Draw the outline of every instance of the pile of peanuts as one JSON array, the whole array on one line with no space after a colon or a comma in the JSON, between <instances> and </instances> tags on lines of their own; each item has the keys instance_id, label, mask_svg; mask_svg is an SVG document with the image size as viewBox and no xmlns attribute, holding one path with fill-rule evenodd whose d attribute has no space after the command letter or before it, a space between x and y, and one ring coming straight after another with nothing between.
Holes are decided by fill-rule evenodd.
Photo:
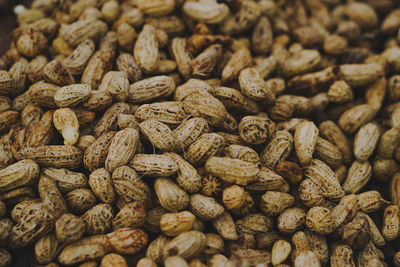
<instances>
[{"instance_id":1,"label":"pile of peanuts","mask_svg":"<svg viewBox=\"0 0 400 267\"><path fill-rule=\"evenodd\" d=\"M161 267L319 267L371 267L400 266L400 4L398 0L34 0L30 9L20 6L16 9L18 25L10 35L12 44L0 61L0 266Z\"/></svg>"}]
</instances>

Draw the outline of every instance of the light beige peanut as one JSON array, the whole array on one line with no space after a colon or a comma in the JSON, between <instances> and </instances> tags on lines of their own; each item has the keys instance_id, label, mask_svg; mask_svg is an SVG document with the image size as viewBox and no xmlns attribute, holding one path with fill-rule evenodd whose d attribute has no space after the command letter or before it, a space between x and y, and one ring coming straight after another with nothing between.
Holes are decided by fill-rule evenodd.
<instances>
[{"instance_id":1,"label":"light beige peanut","mask_svg":"<svg viewBox=\"0 0 400 267\"><path fill-rule=\"evenodd\" d=\"M78 168L81 164L82 160L82 152L77 148L73 146L65 145L47 145L49 146L26 147L17 152L21 159L32 159L36 161L40 165L48 167L54 167L63 168L74 169Z\"/></svg>"},{"instance_id":2,"label":"light beige peanut","mask_svg":"<svg viewBox=\"0 0 400 267\"><path fill-rule=\"evenodd\" d=\"M174 93L174 100L178 101L182 101L183 100L188 96L193 93L199 92L201 93L206 92L213 93L215 89L207 82L199 79L196 79L192 78L183 84L177 87Z\"/></svg>"},{"instance_id":3,"label":"light beige peanut","mask_svg":"<svg viewBox=\"0 0 400 267\"><path fill-rule=\"evenodd\" d=\"M117 120L118 128L121 129L121 130L125 128L130 127L139 131L140 129L139 123L135 116L131 114L119 114Z\"/></svg>"},{"instance_id":4,"label":"light beige peanut","mask_svg":"<svg viewBox=\"0 0 400 267\"><path fill-rule=\"evenodd\" d=\"M369 84L375 81L379 78L384 75L384 69L380 64L376 63L370 63L368 64L345 64L340 66L340 71L339 76L345 81L352 87L361 86Z\"/></svg>"},{"instance_id":5,"label":"light beige peanut","mask_svg":"<svg viewBox=\"0 0 400 267\"><path fill-rule=\"evenodd\" d=\"M33 83L37 82L41 80L43 76L43 70L45 66L48 62L47 58L44 56L40 55L36 57L33 60L29 62L27 69L27 76L29 80Z\"/></svg>"},{"instance_id":6,"label":"light beige peanut","mask_svg":"<svg viewBox=\"0 0 400 267\"><path fill-rule=\"evenodd\" d=\"M147 266L152 267L156 267L157 265L152 259L148 258L143 258L139 260L136 266L139 267L145 267Z\"/></svg>"},{"instance_id":7,"label":"light beige peanut","mask_svg":"<svg viewBox=\"0 0 400 267\"><path fill-rule=\"evenodd\" d=\"M197 217L207 220L212 220L214 219L223 213L224 209L214 198L201 195L202 194L195 194L191 196L190 197L190 202L189 202L191 209Z\"/></svg>"},{"instance_id":8,"label":"light beige peanut","mask_svg":"<svg viewBox=\"0 0 400 267\"><path fill-rule=\"evenodd\" d=\"M127 166L121 166L123 167L118 167L113 171L111 179L115 190L118 195L128 202L135 201L139 201L144 203L149 206L151 200L150 189L147 184L142 181L139 177L137 173L131 168Z\"/></svg>"},{"instance_id":9,"label":"light beige peanut","mask_svg":"<svg viewBox=\"0 0 400 267\"><path fill-rule=\"evenodd\" d=\"M116 133L113 138L109 146L107 156L105 160L105 167L110 173L116 168L124 165L130 161L133 157L139 140L139 135L138 131L132 128L128 127Z\"/></svg>"},{"instance_id":10,"label":"light beige peanut","mask_svg":"<svg viewBox=\"0 0 400 267\"><path fill-rule=\"evenodd\" d=\"M238 236L235 224L229 212L228 211L224 211L219 217L214 220L213 219L213 224L214 228L221 237L227 240L234 240L238 239Z\"/></svg>"},{"instance_id":11,"label":"light beige peanut","mask_svg":"<svg viewBox=\"0 0 400 267\"><path fill-rule=\"evenodd\" d=\"M366 103L373 107L373 108L378 110L382 107L383 101L386 95L387 82L386 78L382 77L368 87L365 95L366 101Z\"/></svg>"},{"instance_id":12,"label":"light beige peanut","mask_svg":"<svg viewBox=\"0 0 400 267\"><path fill-rule=\"evenodd\" d=\"M202 1L185 3L182 8L183 8L184 13L194 20L211 24L217 24L223 21L229 14L229 10L228 6L222 3L218 3L217 1L211 0Z\"/></svg>"},{"instance_id":13,"label":"light beige peanut","mask_svg":"<svg viewBox=\"0 0 400 267\"><path fill-rule=\"evenodd\" d=\"M364 213L360 212L358 215L367 219L369 224L369 229L372 243L373 241L374 243L374 244L380 247L385 245L385 239L382 235L380 231L373 220L372 221L371 217Z\"/></svg>"},{"instance_id":14,"label":"light beige peanut","mask_svg":"<svg viewBox=\"0 0 400 267\"><path fill-rule=\"evenodd\" d=\"M199 254L203 250L205 246L206 238L204 234L200 232L192 230L193 231L188 231L179 235L173 239L164 247L163 252L164 257L172 256L173 255L177 255L185 259L188 259L194 257Z\"/></svg>"},{"instance_id":15,"label":"light beige peanut","mask_svg":"<svg viewBox=\"0 0 400 267\"><path fill-rule=\"evenodd\" d=\"M372 168L369 162L368 161L363 163L357 162L359 161L354 161L348 171L347 176L343 184L343 188L346 193L355 193L359 191L369 180L372 175Z\"/></svg>"},{"instance_id":16,"label":"light beige peanut","mask_svg":"<svg viewBox=\"0 0 400 267\"><path fill-rule=\"evenodd\" d=\"M99 91L107 92L109 94L117 101L123 101L128 97L129 91L129 82L127 74L123 71L109 71L104 75L100 84L98 88Z\"/></svg>"},{"instance_id":17,"label":"light beige peanut","mask_svg":"<svg viewBox=\"0 0 400 267\"><path fill-rule=\"evenodd\" d=\"M153 240L149 245L146 252L146 257L151 259L155 262L157 263L161 263L163 259L163 252L162 254L163 249L165 246L170 240L169 238L164 235L160 235L160 236Z\"/></svg>"},{"instance_id":18,"label":"light beige peanut","mask_svg":"<svg viewBox=\"0 0 400 267\"><path fill-rule=\"evenodd\" d=\"M194 165L198 165L202 164L207 161L211 157L216 155L221 152L225 144L223 137L215 133L204 133L195 141L190 145L185 153L185 157L190 163Z\"/></svg>"},{"instance_id":19,"label":"light beige peanut","mask_svg":"<svg viewBox=\"0 0 400 267\"><path fill-rule=\"evenodd\" d=\"M39 180L38 187L39 194L41 198L43 206L51 213L54 219L58 219L62 215L67 212L67 205L64 198L61 193L58 189L55 181L47 177L42 175Z\"/></svg>"},{"instance_id":20,"label":"light beige peanut","mask_svg":"<svg viewBox=\"0 0 400 267\"><path fill-rule=\"evenodd\" d=\"M66 193L64 192L69 192L76 188L87 187L87 179L85 175L83 173L75 172L66 169L48 168L44 168L41 170L44 175L56 181L57 185L61 192Z\"/></svg>"},{"instance_id":21,"label":"light beige peanut","mask_svg":"<svg viewBox=\"0 0 400 267\"><path fill-rule=\"evenodd\" d=\"M354 2L356 3L351 3L346 6L346 10L345 11L347 16L348 16L363 28L367 28L374 27L377 23L378 19L376 14L375 12L370 5L364 3Z\"/></svg>"},{"instance_id":22,"label":"light beige peanut","mask_svg":"<svg viewBox=\"0 0 400 267\"><path fill-rule=\"evenodd\" d=\"M88 147L97 140L96 139L93 135L83 135L79 137L77 142L76 145L78 148L84 152L85 152Z\"/></svg>"},{"instance_id":23,"label":"light beige peanut","mask_svg":"<svg viewBox=\"0 0 400 267\"><path fill-rule=\"evenodd\" d=\"M175 212L182 210L188 206L189 202L189 197L186 192L177 186L171 179L163 178L158 178L155 182L154 187L161 206L170 211Z\"/></svg>"},{"instance_id":24,"label":"light beige peanut","mask_svg":"<svg viewBox=\"0 0 400 267\"><path fill-rule=\"evenodd\" d=\"M377 153L379 157L384 159L388 159L392 158L394 152L400 141L400 132L398 128L392 128L383 133L379 140L377 149Z\"/></svg>"},{"instance_id":25,"label":"light beige peanut","mask_svg":"<svg viewBox=\"0 0 400 267\"><path fill-rule=\"evenodd\" d=\"M136 42L134 48L134 56L136 61L141 69L145 72L150 72L155 70L159 61L159 45L156 34L155 28L151 24L146 24L143 29L139 34Z\"/></svg>"},{"instance_id":26,"label":"light beige peanut","mask_svg":"<svg viewBox=\"0 0 400 267\"><path fill-rule=\"evenodd\" d=\"M234 145L230 145L225 148L224 151L225 156L235 159L239 159L245 161L257 164L260 162L260 158L256 151L251 148L246 146Z\"/></svg>"},{"instance_id":27,"label":"light beige peanut","mask_svg":"<svg viewBox=\"0 0 400 267\"><path fill-rule=\"evenodd\" d=\"M357 160L362 161L366 161L371 155L374 151L381 133L380 129L378 125L374 123L368 123L361 127L357 133L354 139L354 154Z\"/></svg>"},{"instance_id":28,"label":"light beige peanut","mask_svg":"<svg viewBox=\"0 0 400 267\"><path fill-rule=\"evenodd\" d=\"M39 167L35 161L27 159L28 160L22 160L15 163L5 168L0 171L0 190L3 191L9 190L25 185L33 183L38 177L39 173Z\"/></svg>"},{"instance_id":29,"label":"light beige peanut","mask_svg":"<svg viewBox=\"0 0 400 267\"><path fill-rule=\"evenodd\" d=\"M135 82L129 86L129 91L127 101L135 103L146 102L154 99L161 98L171 95L175 89L174 81L170 77L166 76L154 76L154 77Z\"/></svg>"},{"instance_id":30,"label":"light beige peanut","mask_svg":"<svg viewBox=\"0 0 400 267\"><path fill-rule=\"evenodd\" d=\"M296 75L303 74L312 70L320 63L321 59L321 57L318 51L314 50L311 50L305 49L303 50L298 52L293 55L287 59L281 67L283 74L288 77Z\"/></svg>"},{"instance_id":31,"label":"light beige peanut","mask_svg":"<svg viewBox=\"0 0 400 267\"><path fill-rule=\"evenodd\" d=\"M277 265L282 263L286 260L290 253L292 248L291 247L290 243L284 240L279 240L275 242L272 249L271 261L273 265Z\"/></svg>"},{"instance_id":32,"label":"light beige peanut","mask_svg":"<svg viewBox=\"0 0 400 267\"><path fill-rule=\"evenodd\" d=\"M329 209L318 206L312 208L307 212L306 219L306 224L308 228L320 234L327 234L333 232L335 224L334 219Z\"/></svg>"},{"instance_id":33,"label":"light beige peanut","mask_svg":"<svg viewBox=\"0 0 400 267\"><path fill-rule=\"evenodd\" d=\"M39 122L43 114L43 110L38 106L33 104L28 104L21 112L21 121L23 126L27 128L27 132L30 133L35 126L36 123Z\"/></svg>"},{"instance_id":34,"label":"light beige peanut","mask_svg":"<svg viewBox=\"0 0 400 267\"><path fill-rule=\"evenodd\" d=\"M321 136L325 138L332 143L337 146L342 153L343 158L345 162L350 162L352 158L352 153L349 141L343 133L337 124L336 124L332 121L326 121L322 123L321 123L319 127Z\"/></svg>"},{"instance_id":35,"label":"light beige peanut","mask_svg":"<svg viewBox=\"0 0 400 267\"><path fill-rule=\"evenodd\" d=\"M111 22L117 19L117 18L119 14L119 3L116 1L108 1L104 3L102 7L101 12L103 19L107 22Z\"/></svg>"},{"instance_id":36,"label":"light beige peanut","mask_svg":"<svg viewBox=\"0 0 400 267\"><path fill-rule=\"evenodd\" d=\"M254 101L250 99L240 91L232 88L226 87L216 87L206 90L222 102L227 108L231 108L239 111L252 114L259 111L259 106Z\"/></svg>"},{"instance_id":37,"label":"light beige peanut","mask_svg":"<svg viewBox=\"0 0 400 267\"><path fill-rule=\"evenodd\" d=\"M103 247L104 240L104 236L93 236L84 238L77 242L69 245L62 249L62 250L58 257L58 261L62 264L70 265L87 261L92 260L100 259L102 257L107 254L107 250Z\"/></svg>"},{"instance_id":38,"label":"light beige peanut","mask_svg":"<svg viewBox=\"0 0 400 267\"><path fill-rule=\"evenodd\" d=\"M26 91L27 97L28 97L32 98L30 100L34 103L40 105L38 106L53 108L57 107L54 100L54 96L56 92L61 88L55 84L49 83L47 83L43 81L39 81L31 86L27 92ZM21 101L24 99L20 99Z\"/></svg>"},{"instance_id":39,"label":"light beige peanut","mask_svg":"<svg viewBox=\"0 0 400 267\"><path fill-rule=\"evenodd\" d=\"M155 119L172 127L179 125L183 121L189 117L189 115L184 108L184 104L179 101L166 101L164 102L160 102L149 104L145 104L140 106L135 112L135 116L138 120L143 121L149 119Z\"/></svg>"},{"instance_id":40,"label":"light beige peanut","mask_svg":"<svg viewBox=\"0 0 400 267\"><path fill-rule=\"evenodd\" d=\"M99 85L104 74L108 72L112 67L112 63L114 59L117 38L115 38L116 32L109 31L104 37L101 41L100 45L100 49L96 51L87 64L85 68L81 77L81 83L90 85L93 90L97 89Z\"/></svg>"},{"instance_id":41,"label":"light beige peanut","mask_svg":"<svg viewBox=\"0 0 400 267\"><path fill-rule=\"evenodd\" d=\"M148 154L136 154L133 158L129 164L132 168L140 174L144 175L153 176L169 176L177 172L178 166L176 162L171 157L166 155Z\"/></svg>"},{"instance_id":42,"label":"light beige peanut","mask_svg":"<svg viewBox=\"0 0 400 267\"><path fill-rule=\"evenodd\" d=\"M164 266L169 267L175 266L182 267L189 267L189 265L185 259L180 256L170 256L166 258L164 262Z\"/></svg>"},{"instance_id":43,"label":"light beige peanut","mask_svg":"<svg viewBox=\"0 0 400 267\"><path fill-rule=\"evenodd\" d=\"M163 233L168 236L176 236L182 233L190 230L193 228L195 220L195 216L190 212L186 211L181 211L183 212L175 213L168 213L161 216L160 223L160 228Z\"/></svg>"},{"instance_id":44,"label":"light beige peanut","mask_svg":"<svg viewBox=\"0 0 400 267\"><path fill-rule=\"evenodd\" d=\"M275 100L275 96L272 91L267 85L267 83L263 80L261 76L257 70L253 68L246 68L241 70L238 78L240 86L241 92L252 100L259 101L269 104L273 103Z\"/></svg>"},{"instance_id":45,"label":"light beige peanut","mask_svg":"<svg viewBox=\"0 0 400 267\"><path fill-rule=\"evenodd\" d=\"M330 168L330 167L323 162L317 159L313 159L310 164L304 167L304 176L312 180L322 191L323 196L332 199L340 199L344 195L344 191L341 186L334 172Z\"/></svg>"},{"instance_id":46,"label":"light beige peanut","mask_svg":"<svg viewBox=\"0 0 400 267\"><path fill-rule=\"evenodd\" d=\"M78 74L82 74L83 71L90 58L94 52L95 50L95 46L94 42L90 39L89 39L82 41L75 49L71 54L62 61L63 65L74 75Z\"/></svg>"},{"instance_id":47,"label":"light beige peanut","mask_svg":"<svg viewBox=\"0 0 400 267\"><path fill-rule=\"evenodd\" d=\"M47 39L42 32L33 30L32 31L24 33L19 37L16 43L16 47L18 50L18 52L25 56L30 57L34 57L40 54L46 48L47 44Z\"/></svg>"},{"instance_id":48,"label":"light beige peanut","mask_svg":"<svg viewBox=\"0 0 400 267\"><path fill-rule=\"evenodd\" d=\"M89 175L89 179L88 181L89 185L93 192L96 196L98 198L103 202L109 204L111 204L115 201L116 195L115 191L113 187L110 174L103 168L94 171Z\"/></svg>"},{"instance_id":49,"label":"light beige peanut","mask_svg":"<svg viewBox=\"0 0 400 267\"><path fill-rule=\"evenodd\" d=\"M385 209L383 218L382 229L381 231L383 236L384 236L385 240L390 241L396 239L400 234L400 215L399 206L397 205L390 205Z\"/></svg>"},{"instance_id":50,"label":"light beige peanut","mask_svg":"<svg viewBox=\"0 0 400 267\"><path fill-rule=\"evenodd\" d=\"M196 118L191 118L182 122L177 128L173 130L173 136L176 142L177 149L180 150L184 150L200 136L201 134L209 132L210 129L206 120L202 118L200 118L194 117Z\"/></svg>"},{"instance_id":51,"label":"light beige peanut","mask_svg":"<svg viewBox=\"0 0 400 267\"><path fill-rule=\"evenodd\" d=\"M191 60L191 56L187 50L186 47L186 40L183 38L173 38L170 45L172 54L176 62L177 68L180 74L186 79L188 79L191 75L191 68L190 64Z\"/></svg>"},{"instance_id":52,"label":"light beige peanut","mask_svg":"<svg viewBox=\"0 0 400 267\"><path fill-rule=\"evenodd\" d=\"M140 123L141 132L148 140L148 141L158 149L165 151L174 151L176 145L173 136L172 130L165 124L155 119L149 119Z\"/></svg>"},{"instance_id":53,"label":"light beige peanut","mask_svg":"<svg viewBox=\"0 0 400 267\"><path fill-rule=\"evenodd\" d=\"M207 120L208 123L214 126L218 126L225 120L227 116L227 112L225 107L222 102L221 102L210 94L204 91L194 92L189 94L184 98L183 103L185 111L195 117L201 117Z\"/></svg>"},{"instance_id":54,"label":"light beige peanut","mask_svg":"<svg viewBox=\"0 0 400 267\"><path fill-rule=\"evenodd\" d=\"M180 156L178 154L172 153L165 153L166 155L170 157L175 161L178 166L178 168L176 180L177 184L187 192L189 193L193 193L199 191L202 185L202 178L194 167Z\"/></svg>"},{"instance_id":55,"label":"light beige peanut","mask_svg":"<svg viewBox=\"0 0 400 267\"><path fill-rule=\"evenodd\" d=\"M225 181L230 182L236 183L240 185L246 185L249 183L253 182L257 179L257 175L259 171L258 167L255 164L236 159L232 159L225 157L210 157L205 164L206 170L212 174L215 175Z\"/></svg>"},{"instance_id":56,"label":"light beige peanut","mask_svg":"<svg viewBox=\"0 0 400 267\"><path fill-rule=\"evenodd\" d=\"M97 39L102 36L107 32L107 24L99 20L80 20L71 24L64 28L62 32L62 37L69 45L73 46L77 45L86 39Z\"/></svg>"},{"instance_id":57,"label":"light beige peanut","mask_svg":"<svg viewBox=\"0 0 400 267\"><path fill-rule=\"evenodd\" d=\"M341 80L334 82L330 87L328 93L328 97L331 102L338 103L344 103L353 100L353 93L351 88L345 81Z\"/></svg>"},{"instance_id":58,"label":"light beige peanut","mask_svg":"<svg viewBox=\"0 0 400 267\"><path fill-rule=\"evenodd\" d=\"M315 156L323 161L333 168L337 167L342 164L342 153L337 146L326 140L321 137L318 137L317 140L315 148Z\"/></svg>"},{"instance_id":59,"label":"light beige peanut","mask_svg":"<svg viewBox=\"0 0 400 267\"><path fill-rule=\"evenodd\" d=\"M107 266L126 267L129 265L127 263L123 256L120 255L115 253L111 253L106 255L102 258L100 266L104 266L103 267ZM112 0L111 2L113 2Z\"/></svg>"},{"instance_id":60,"label":"light beige peanut","mask_svg":"<svg viewBox=\"0 0 400 267\"><path fill-rule=\"evenodd\" d=\"M62 108L56 110L53 115L53 122L54 126L62 135L64 139L64 144L67 145L73 145L78 141L79 135L79 123L74 111L68 108Z\"/></svg>"},{"instance_id":61,"label":"light beige peanut","mask_svg":"<svg viewBox=\"0 0 400 267\"><path fill-rule=\"evenodd\" d=\"M52 110L48 110L50 111L45 112L41 118L34 126L27 139L26 144L27 146L38 147L36 146L46 145L50 144L55 135L56 130L54 126L53 121L54 111Z\"/></svg>"},{"instance_id":62,"label":"light beige peanut","mask_svg":"<svg viewBox=\"0 0 400 267\"><path fill-rule=\"evenodd\" d=\"M299 124L296 128L294 138L294 143L296 154L299 159L301 164L307 164L311 162L318 136L319 132L318 128L317 128L313 122L304 122Z\"/></svg>"}]
</instances>

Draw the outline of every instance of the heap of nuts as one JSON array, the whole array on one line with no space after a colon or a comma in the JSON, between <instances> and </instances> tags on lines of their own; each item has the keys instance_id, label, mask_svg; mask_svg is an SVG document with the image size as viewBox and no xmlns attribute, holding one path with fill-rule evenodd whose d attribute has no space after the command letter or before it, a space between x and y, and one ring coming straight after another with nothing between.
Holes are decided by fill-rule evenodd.
<instances>
[{"instance_id":1,"label":"heap of nuts","mask_svg":"<svg viewBox=\"0 0 400 267\"><path fill-rule=\"evenodd\" d=\"M32 266L54 266L221 267L314 266L351 267L400 266L400 9L398 0L119 0L34 0L30 9L18 8L19 27L11 32L12 45L0 60L0 266L16 265L25 260Z\"/></svg>"}]
</instances>

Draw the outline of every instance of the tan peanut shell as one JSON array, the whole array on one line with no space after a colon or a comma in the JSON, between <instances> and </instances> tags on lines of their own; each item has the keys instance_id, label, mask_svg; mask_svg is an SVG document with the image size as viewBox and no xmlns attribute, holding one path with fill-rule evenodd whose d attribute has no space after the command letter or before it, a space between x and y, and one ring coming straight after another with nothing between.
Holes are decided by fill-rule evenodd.
<instances>
[{"instance_id":1,"label":"tan peanut shell","mask_svg":"<svg viewBox=\"0 0 400 267\"><path fill-rule=\"evenodd\" d=\"M124 165L130 161L133 157L136 150L137 144L139 139L139 135L138 131L132 128L128 127L116 133L113 138L108 149L108 153L105 162L105 167L110 173L116 168Z\"/></svg>"},{"instance_id":2,"label":"tan peanut shell","mask_svg":"<svg viewBox=\"0 0 400 267\"><path fill-rule=\"evenodd\" d=\"M139 34L136 42L134 48L134 56L136 61L141 69L145 72L150 72L156 69L159 60L159 44L157 39L156 32L154 26L149 24L145 24L142 30Z\"/></svg>"},{"instance_id":3,"label":"tan peanut shell","mask_svg":"<svg viewBox=\"0 0 400 267\"><path fill-rule=\"evenodd\" d=\"M187 161L194 165L200 165L207 161L211 157L216 155L221 152L224 146L224 138L219 135L215 133L204 133L186 149L188 150L185 153L185 157Z\"/></svg>"},{"instance_id":4,"label":"tan peanut shell","mask_svg":"<svg viewBox=\"0 0 400 267\"><path fill-rule=\"evenodd\" d=\"M158 198L160 202L161 206L170 211L176 212L185 208L189 203L189 197L186 192L177 186L172 180L165 178L158 178L155 182L154 187Z\"/></svg>"},{"instance_id":5,"label":"tan peanut shell","mask_svg":"<svg viewBox=\"0 0 400 267\"><path fill-rule=\"evenodd\" d=\"M304 122L297 125L294 137L294 142L296 154L302 164L307 164L311 162L312 157L318 137L319 131L313 122Z\"/></svg>"},{"instance_id":6,"label":"tan peanut shell","mask_svg":"<svg viewBox=\"0 0 400 267\"><path fill-rule=\"evenodd\" d=\"M108 150L111 143L116 133L117 132L111 131L109 131L98 137L96 141L91 144L86 150L84 154L84 159L83 161L86 168L92 171L96 169L104 166L108 154Z\"/></svg>"},{"instance_id":7,"label":"tan peanut shell","mask_svg":"<svg viewBox=\"0 0 400 267\"><path fill-rule=\"evenodd\" d=\"M170 157L166 155L148 154L136 154L130 162L129 165L131 167L141 175L156 176L169 176L177 172L178 166L176 162Z\"/></svg>"},{"instance_id":8,"label":"tan peanut shell","mask_svg":"<svg viewBox=\"0 0 400 267\"><path fill-rule=\"evenodd\" d=\"M88 182L90 187L95 195L103 202L108 204L112 204L115 200L116 196L115 191L113 187L111 179L111 175L103 168L94 171L90 174Z\"/></svg>"},{"instance_id":9,"label":"tan peanut shell","mask_svg":"<svg viewBox=\"0 0 400 267\"><path fill-rule=\"evenodd\" d=\"M192 230L193 231L188 231L179 235L173 239L164 247L163 252L164 257L175 255L181 256L182 258L187 259L191 258L197 255L204 249L205 245L205 241L206 239L204 234L200 232Z\"/></svg>"},{"instance_id":10,"label":"tan peanut shell","mask_svg":"<svg viewBox=\"0 0 400 267\"><path fill-rule=\"evenodd\" d=\"M124 206L115 216L112 223L113 227L113 229L117 229L129 227L133 228L137 227L141 227L144 225L146 218L146 208L144 204L142 202L134 201Z\"/></svg>"},{"instance_id":11,"label":"tan peanut shell","mask_svg":"<svg viewBox=\"0 0 400 267\"><path fill-rule=\"evenodd\" d=\"M249 183L256 181L259 170L255 164L236 159L232 159L225 157L212 157L205 162L205 167L207 171L225 181L235 183L241 185L246 185Z\"/></svg>"},{"instance_id":12,"label":"tan peanut shell","mask_svg":"<svg viewBox=\"0 0 400 267\"><path fill-rule=\"evenodd\" d=\"M112 225L113 215L113 208L108 204L98 204L85 212L81 217L85 224L85 232L92 235L104 234L110 230Z\"/></svg>"},{"instance_id":13,"label":"tan peanut shell","mask_svg":"<svg viewBox=\"0 0 400 267\"><path fill-rule=\"evenodd\" d=\"M160 228L163 233L168 236L176 236L180 234L189 230L191 230L194 225L195 220L195 216L190 212L186 211L181 211L183 212L175 213L168 213L161 216L160 223Z\"/></svg>"},{"instance_id":14,"label":"tan peanut shell","mask_svg":"<svg viewBox=\"0 0 400 267\"><path fill-rule=\"evenodd\" d=\"M273 170L278 163L286 159L290 154L293 147L293 137L286 129L281 131L276 131L274 135L269 143L262 152L261 156L260 156L262 164L267 167Z\"/></svg>"}]
</instances>

